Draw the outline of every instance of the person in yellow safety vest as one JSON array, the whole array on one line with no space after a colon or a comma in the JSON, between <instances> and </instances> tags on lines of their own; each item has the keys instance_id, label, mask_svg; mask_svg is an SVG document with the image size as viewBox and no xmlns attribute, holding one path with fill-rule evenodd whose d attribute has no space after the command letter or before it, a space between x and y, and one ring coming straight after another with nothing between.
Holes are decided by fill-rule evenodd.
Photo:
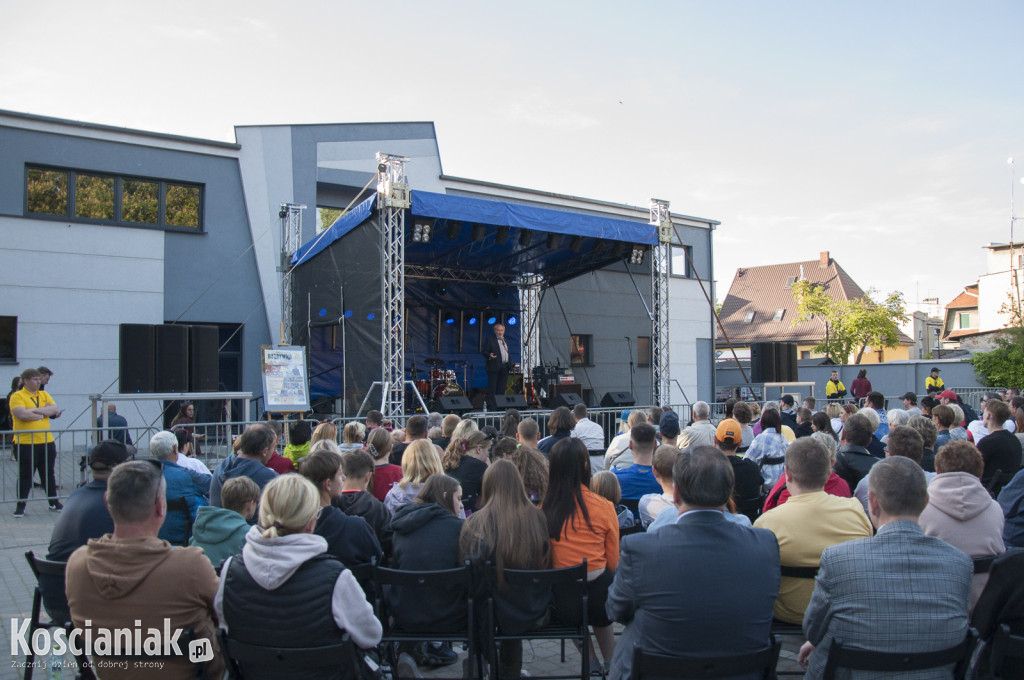
<instances>
[{"instance_id":1,"label":"person in yellow safety vest","mask_svg":"<svg viewBox=\"0 0 1024 680\"><path fill-rule=\"evenodd\" d=\"M837 371L833 370L831 373L830 378L826 383L825 390L826 398L830 400L837 400L847 395L847 391L845 385L841 382Z\"/></svg>"},{"instance_id":2,"label":"person in yellow safety vest","mask_svg":"<svg viewBox=\"0 0 1024 680\"><path fill-rule=\"evenodd\" d=\"M925 385L927 394L940 393L945 390L944 384L942 380L939 376L940 370L936 367L932 367L930 374L925 381Z\"/></svg>"}]
</instances>

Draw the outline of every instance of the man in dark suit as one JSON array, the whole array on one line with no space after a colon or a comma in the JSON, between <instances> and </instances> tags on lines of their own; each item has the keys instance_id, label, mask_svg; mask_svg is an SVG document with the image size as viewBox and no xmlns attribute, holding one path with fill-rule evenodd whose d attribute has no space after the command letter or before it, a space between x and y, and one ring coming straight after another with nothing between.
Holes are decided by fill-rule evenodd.
<instances>
[{"instance_id":1,"label":"man in dark suit","mask_svg":"<svg viewBox=\"0 0 1024 680\"><path fill-rule=\"evenodd\" d=\"M607 615L627 625L611 659L611 680L629 679L634 645L654 654L692 656L721 656L754 652L768 646L774 604L780 584L779 547L771 531L744 527L727 520L722 512L733 490L734 478L731 463L714 447L698 446L693 451L680 454L673 468L674 498L680 512L678 520L653 534L635 534L622 538L619 566L607 597Z\"/></svg>"},{"instance_id":2,"label":"man in dark suit","mask_svg":"<svg viewBox=\"0 0 1024 680\"><path fill-rule=\"evenodd\" d=\"M482 354L485 358L485 367L488 381L486 398L488 407L493 410L497 410L497 394L505 394L511 356L508 346L504 338L505 330L504 325L499 323L494 326L494 336L489 337L485 340Z\"/></svg>"},{"instance_id":3,"label":"man in dark suit","mask_svg":"<svg viewBox=\"0 0 1024 680\"><path fill-rule=\"evenodd\" d=\"M873 465L868 475L869 516L878 530L876 536L830 546L823 551L812 597L804 615L803 629L808 641L800 650L798 661L808 670L805 679L821 679L832 640L839 637L846 646L894 653L939 651L962 643L968 628L968 601L973 572L972 558L936 537L925 536L917 520L929 501L923 469L907 457L890 457ZM902 680L953 678L952 665L941 669L884 675Z\"/></svg>"}]
</instances>

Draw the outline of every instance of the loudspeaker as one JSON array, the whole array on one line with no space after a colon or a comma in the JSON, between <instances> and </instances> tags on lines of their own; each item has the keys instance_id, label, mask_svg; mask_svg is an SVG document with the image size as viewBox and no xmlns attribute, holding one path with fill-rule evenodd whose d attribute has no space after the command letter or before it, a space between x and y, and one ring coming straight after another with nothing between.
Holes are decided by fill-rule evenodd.
<instances>
[{"instance_id":1,"label":"loudspeaker","mask_svg":"<svg viewBox=\"0 0 1024 680\"><path fill-rule=\"evenodd\" d=\"M439 398L440 410L448 412L461 411L468 411L473 409L472 404L467 397L459 395L455 396L442 396Z\"/></svg>"},{"instance_id":2,"label":"loudspeaker","mask_svg":"<svg viewBox=\"0 0 1024 680\"><path fill-rule=\"evenodd\" d=\"M155 335L154 326L143 324L119 324L119 388L121 393L153 393L155 384Z\"/></svg>"},{"instance_id":3,"label":"loudspeaker","mask_svg":"<svg viewBox=\"0 0 1024 680\"><path fill-rule=\"evenodd\" d=\"M584 403L580 396L572 392L566 392L566 393L555 395L550 401L550 408L554 409L562 406L566 406L571 410L575 405Z\"/></svg>"},{"instance_id":4,"label":"loudspeaker","mask_svg":"<svg viewBox=\"0 0 1024 680\"><path fill-rule=\"evenodd\" d=\"M751 343L751 381L759 383L776 381L776 355L774 347L774 343L764 342L759 343Z\"/></svg>"},{"instance_id":5,"label":"loudspeaker","mask_svg":"<svg viewBox=\"0 0 1024 680\"><path fill-rule=\"evenodd\" d=\"M608 407L631 406L635 405L636 401L634 397L631 393L623 391L607 392L602 399L600 403L600 407Z\"/></svg>"},{"instance_id":6,"label":"loudspeaker","mask_svg":"<svg viewBox=\"0 0 1024 680\"><path fill-rule=\"evenodd\" d=\"M526 400L524 396L520 394L514 394L510 395L496 395L497 404L496 405L495 410L500 410L512 408L525 410L527 406Z\"/></svg>"},{"instance_id":7,"label":"loudspeaker","mask_svg":"<svg viewBox=\"0 0 1024 680\"><path fill-rule=\"evenodd\" d=\"M214 392L218 390L219 382L219 329L215 326L197 325L188 327L189 391L196 392Z\"/></svg>"},{"instance_id":8,"label":"loudspeaker","mask_svg":"<svg viewBox=\"0 0 1024 680\"><path fill-rule=\"evenodd\" d=\"M157 393L172 392L184 392L188 390L188 325L161 325L155 326L156 344L156 381L155 388Z\"/></svg>"},{"instance_id":9,"label":"loudspeaker","mask_svg":"<svg viewBox=\"0 0 1024 680\"><path fill-rule=\"evenodd\" d=\"M798 380L797 347L797 343L787 342L774 343L776 382L793 382Z\"/></svg>"}]
</instances>

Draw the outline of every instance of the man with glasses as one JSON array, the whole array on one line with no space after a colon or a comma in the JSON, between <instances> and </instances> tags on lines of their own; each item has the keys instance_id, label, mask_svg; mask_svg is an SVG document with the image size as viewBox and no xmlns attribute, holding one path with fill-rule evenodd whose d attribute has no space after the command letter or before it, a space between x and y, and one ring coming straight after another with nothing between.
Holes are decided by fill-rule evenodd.
<instances>
[{"instance_id":1,"label":"man with glasses","mask_svg":"<svg viewBox=\"0 0 1024 680\"><path fill-rule=\"evenodd\" d=\"M50 419L58 416L61 412L49 394L41 389L42 375L37 369L26 369L21 375L23 387L10 396L10 406L15 434L15 453L19 462L18 499L14 514L15 519L24 517L28 495L32 488L33 475L36 471L45 485L50 510L59 512L64 507L57 498L55 477L56 449L50 427Z\"/></svg>"}]
</instances>

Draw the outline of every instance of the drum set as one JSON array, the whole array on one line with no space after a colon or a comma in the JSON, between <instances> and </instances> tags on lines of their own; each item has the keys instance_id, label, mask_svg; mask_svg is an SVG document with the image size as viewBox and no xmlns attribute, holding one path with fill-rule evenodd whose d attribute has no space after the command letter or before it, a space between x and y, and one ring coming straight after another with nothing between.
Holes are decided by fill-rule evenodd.
<instances>
[{"instance_id":1,"label":"drum set","mask_svg":"<svg viewBox=\"0 0 1024 680\"><path fill-rule=\"evenodd\" d=\"M458 368L462 371L462 385L468 385L467 377L468 363L464 360L454 360L446 363L443 359L434 357L423 360L430 367L425 370L427 379L421 379L421 375L424 371L418 370L415 363L406 369L409 373L411 379L423 400L427 402L448 396L465 396L466 394L458 379ZM415 395L409 395L415 403Z\"/></svg>"}]
</instances>

